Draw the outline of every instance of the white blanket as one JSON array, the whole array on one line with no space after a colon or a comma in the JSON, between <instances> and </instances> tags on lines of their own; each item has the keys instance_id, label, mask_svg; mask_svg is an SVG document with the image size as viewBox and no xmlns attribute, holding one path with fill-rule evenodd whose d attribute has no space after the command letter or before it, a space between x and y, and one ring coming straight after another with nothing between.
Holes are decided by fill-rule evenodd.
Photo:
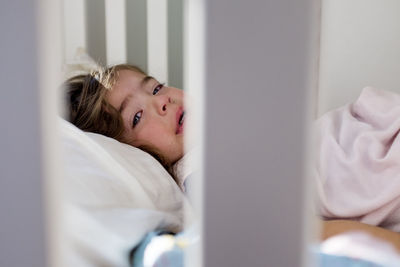
<instances>
[{"instance_id":1,"label":"white blanket","mask_svg":"<svg viewBox=\"0 0 400 267\"><path fill-rule=\"evenodd\" d=\"M364 88L359 98L353 103L328 113L317 121L316 156L317 162L315 172L319 204L319 213L326 218L330 219L339 218L356 220L373 225L381 226L394 231L400 232L400 141L398 135L400 128L400 96L394 93L368 87Z\"/></svg>"},{"instance_id":2,"label":"white blanket","mask_svg":"<svg viewBox=\"0 0 400 267\"><path fill-rule=\"evenodd\" d=\"M137 245L147 232L157 229L163 229L177 232L183 229L183 208L187 205L187 200L173 179L157 161L145 152L101 135L83 132L74 126L61 119L60 127L63 152L64 174L64 199L65 209L63 221L63 226L65 239L65 266L129 266L129 251Z\"/></svg>"}]
</instances>

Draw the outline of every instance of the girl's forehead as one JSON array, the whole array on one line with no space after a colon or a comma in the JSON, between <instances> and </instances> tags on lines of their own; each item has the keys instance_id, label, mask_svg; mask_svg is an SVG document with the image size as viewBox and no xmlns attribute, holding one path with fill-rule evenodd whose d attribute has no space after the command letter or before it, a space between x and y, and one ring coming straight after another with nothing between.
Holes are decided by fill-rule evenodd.
<instances>
[{"instance_id":1,"label":"girl's forehead","mask_svg":"<svg viewBox=\"0 0 400 267\"><path fill-rule=\"evenodd\" d=\"M127 102L132 101L135 97L144 87L149 76L133 70L126 69L118 71L116 80L110 91L106 92L106 101L119 111L123 110L123 108Z\"/></svg>"},{"instance_id":2,"label":"girl's forehead","mask_svg":"<svg viewBox=\"0 0 400 267\"><path fill-rule=\"evenodd\" d=\"M122 70L118 71L116 82L118 83L129 82L140 82L146 75L143 74L133 70L123 69L125 70Z\"/></svg>"}]
</instances>

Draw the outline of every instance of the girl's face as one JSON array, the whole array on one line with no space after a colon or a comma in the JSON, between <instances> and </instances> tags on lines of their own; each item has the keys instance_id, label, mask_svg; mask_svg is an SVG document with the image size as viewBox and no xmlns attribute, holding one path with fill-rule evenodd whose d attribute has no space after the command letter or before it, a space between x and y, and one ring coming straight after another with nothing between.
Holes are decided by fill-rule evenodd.
<instances>
[{"instance_id":1,"label":"girl's face","mask_svg":"<svg viewBox=\"0 0 400 267\"><path fill-rule=\"evenodd\" d=\"M125 130L123 136L124 140L129 144L136 147L148 147L153 148L164 157L167 162L172 164L178 160L183 156L183 150L184 140L183 136L184 130L184 114L183 91L176 88L164 86L153 78L131 70L121 70L116 83L106 96L107 101L115 108L119 111L122 116Z\"/></svg>"}]
</instances>

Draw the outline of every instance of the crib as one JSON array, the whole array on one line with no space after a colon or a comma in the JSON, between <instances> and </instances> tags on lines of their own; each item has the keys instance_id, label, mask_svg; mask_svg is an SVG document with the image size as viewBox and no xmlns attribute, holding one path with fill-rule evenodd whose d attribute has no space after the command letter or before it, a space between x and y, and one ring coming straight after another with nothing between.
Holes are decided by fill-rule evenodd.
<instances>
[{"instance_id":1,"label":"crib","mask_svg":"<svg viewBox=\"0 0 400 267\"><path fill-rule=\"evenodd\" d=\"M89 1L76 0L72 1L63 1L64 62L68 64L77 60L77 53L82 49L98 63L105 66L128 62L136 65L160 80L178 88L183 88L182 68L183 62L183 1Z\"/></svg>"},{"instance_id":2,"label":"crib","mask_svg":"<svg viewBox=\"0 0 400 267\"><path fill-rule=\"evenodd\" d=\"M202 169L194 204L200 212L200 229L203 235L203 246L193 253L189 266L309 266L311 260L305 246L314 240L313 221L308 213L311 202L307 163L309 159L306 151L308 130L311 120L326 111L350 101L366 84L398 91L399 45L398 1L388 1L384 7L377 1L336 1L291 0L250 2L245 1L167 0L85 0L20 0L2 2L0 30L3 42L0 54L4 97L0 106L2 127L1 138L1 192L0 210L2 214L0 266L64 266L62 219L59 200L61 157L56 137L57 113L62 105L57 88L62 78L60 73L64 64L75 64L78 56L84 53L104 65L126 62L134 63L168 84L183 88L193 95L201 108L200 136ZM373 62L368 67L357 69L351 64L341 64L349 57L351 62L363 59L363 64ZM377 20L381 23L373 30L375 39L370 39L368 30ZM386 49L377 54L370 52L381 44L384 39ZM356 39L351 38L360 28L364 29ZM363 16L367 15L371 18L360 26ZM349 77L349 71L357 74Z\"/></svg>"}]
</instances>

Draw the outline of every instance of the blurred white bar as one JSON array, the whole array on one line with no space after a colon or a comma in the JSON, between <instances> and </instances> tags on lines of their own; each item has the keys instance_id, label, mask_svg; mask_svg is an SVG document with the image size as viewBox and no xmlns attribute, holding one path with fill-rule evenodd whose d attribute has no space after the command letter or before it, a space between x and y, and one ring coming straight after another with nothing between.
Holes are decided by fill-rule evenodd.
<instances>
[{"instance_id":1,"label":"blurred white bar","mask_svg":"<svg viewBox=\"0 0 400 267\"><path fill-rule=\"evenodd\" d=\"M167 57L168 50L167 27L167 0L147 0L147 18L148 54L148 73L153 76L161 82L168 83L168 55Z\"/></svg>"},{"instance_id":2,"label":"blurred white bar","mask_svg":"<svg viewBox=\"0 0 400 267\"><path fill-rule=\"evenodd\" d=\"M0 265L6 267L23 266L40 267L49 266L46 262L46 233L45 210L42 197L44 188L43 169L43 155L41 135L42 131L40 113L40 87L38 79L38 63L42 60L38 55L38 15L40 2L29 0L6 0L1 2L0 15L0 33L1 37L0 62L0 79L2 83L2 95L0 99L0 120L1 124L0 139L0 212L1 216L0 225Z\"/></svg>"},{"instance_id":3,"label":"blurred white bar","mask_svg":"<svg viewBox=\"0 0 400 267\"><path fill-rule=\"evenodd\" d=\"M63 13L64 43L64 60L67 64L72 61L78 48L86 48L86 26L85 28L86 21L85 17L86 15L85 8L85 4L84 0L63 0Z\"/></svg>"},{"instance_id":4,"label":"blurred white bar","mask_svg":"<svg viewBox=\"0 0 400 267\"><path fill-rule=\"evenodd\" d=\"M269 0L257 1L205 0L205 64L205 99L204 178L204 213L204 266L211 267L249 266L254 267L277 266L313 266L308 257L308 242L310 238L306 216L311 208L308 201L307 156L305 142L309 134L308 130L311 123L310 103L309 98L314 82L310 79L318 54L313 43L317 40L313 22L316 15L315 0Z\"/></svg>"},{"instance_id":5,"label":"blurred white bar","mask_svg":"<svg viewBox=\"0 0 400 267\"><path fill-rule=\"evenodd\" d=\"M191 194L190 198L194 207L197 218L200 218L195 226L189 224L189 227L196 227L196 230L202 237L203 233L203 191L204 169L203 163L204 153L204 136L205 122L204 117L205 105L204 101L205 97L205 34L204 30L206 17L205 13L205 4L203 0L185 0L183 10L183 23L184 27L183 32L184 49L183 60L183 75L184 87L187 92L185 102L186 100L188 112L193 120L189 120L187 127L188 132L185 136L186 147L191 144L196 143L197 147L194 153L198 153L194 158L200 162L194 164L194 166L200 166L199 171L193 174L188 190ZM200 243L196 246L191 246L185 255L185 266L192 267L199 267L203 266L203 239L201 238Z\"/></svg>"},{"instance_id":6,"label":"blurred white bar","mask_svg":"<svg viewBox=\"0 0 400 267\"><path fill-rule=\"evenodd\" d=\"M106 43L107 65L111 65L123 63L126 63L127 59L126 36L126 19L125 8L126 4L125 0L105 0L105 10L106 32Z\"/></svg>"},{"instance_id":7,"label":"blurred white bar","mask_svg":"<svg viewBox=\"0 0 400 267\"><path fill-rule=\"evenodd\" d=\"M54 90L61 85L62 53L62 0L39 0L39 46L39 59L38 63L39 75L39 100L41 123L41 134L44 186L44 192L42 199L44 200L46 213L46 223L47 261L49 266L65 266L63 259L63 233L62 220L63 216L62 201L63 175L60 157L58 132L58 114L60 114L62 108L60 90Z\"/></svg>"}]
</instances>

